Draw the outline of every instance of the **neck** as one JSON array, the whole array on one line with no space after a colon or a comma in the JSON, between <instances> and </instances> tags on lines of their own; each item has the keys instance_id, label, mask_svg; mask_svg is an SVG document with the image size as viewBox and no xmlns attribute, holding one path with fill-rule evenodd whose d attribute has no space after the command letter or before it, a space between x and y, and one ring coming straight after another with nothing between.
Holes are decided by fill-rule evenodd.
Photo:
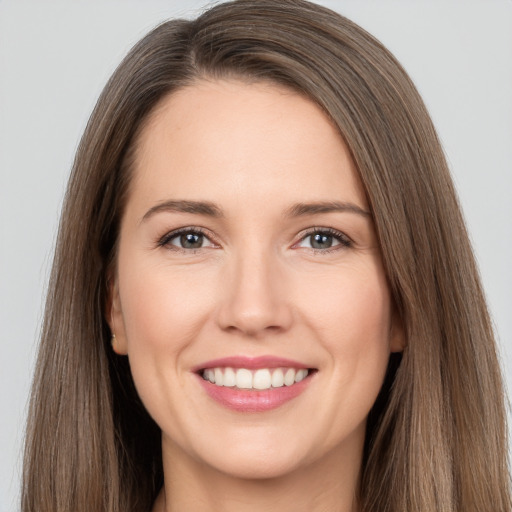
<instances>
[{"instance_id":1,"label":"neck","mask_svg":"<svg viewBox=\"0 0 512 512\"><path fill-rule=\"evenodd\" d=\"M352 453L343 452L339 449L334 449L319 460L281 476L261 479L241 478L222 472L181 452L175 445L171 448L164 439L163 451L165 483L152 512L254 512L264 510L268 512L316 512L322 511L345 512L359 512L357 493L361 463L362 445L351 449Z\"/></svg>"}]
</instances>

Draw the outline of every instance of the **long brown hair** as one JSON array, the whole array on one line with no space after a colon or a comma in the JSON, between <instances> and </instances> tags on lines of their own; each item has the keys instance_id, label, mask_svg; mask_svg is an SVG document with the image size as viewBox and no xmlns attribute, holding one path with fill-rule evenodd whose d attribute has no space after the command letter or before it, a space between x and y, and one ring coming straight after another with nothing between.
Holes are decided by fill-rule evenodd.
<instances>
[{"instance_id":1,"label":"long brown hair","mask_svg":"<svg viewBox=\"0 0 512 512\"><path fill-rule=\"evenodd\" d=\"M159 430L138 399L126 359L112 353L106 315L109 270L114 266L119 224L128 191L137 136L155 105L165 96L203 77L269 81L290 87L317 102L336 125L350 150L365 188L379 238L390 288L408 342L402 356L391 358L387 378L369 418L359 497L364 512L472 512L511 511L503 388L491 325L467 233L440 144L421 98L401 66L381 44L355 24L328 9L299 0L243 0L217 5L193 21L173 20L158 26L134 47L115 72L100 97L78 149L62 213L31 400L27 432L22 500L22 512L112 512L149 510L163 480Z\"/></svg>"}]
</instances>

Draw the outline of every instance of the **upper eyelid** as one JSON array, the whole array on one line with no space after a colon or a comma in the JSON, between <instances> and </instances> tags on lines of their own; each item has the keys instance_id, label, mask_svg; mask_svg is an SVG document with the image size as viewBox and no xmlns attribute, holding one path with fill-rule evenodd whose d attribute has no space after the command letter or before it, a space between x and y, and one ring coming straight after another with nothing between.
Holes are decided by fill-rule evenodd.
<instances>
[{"instance_id":1,"label":"upper eyelid","mask_svg":"<svg viewBox=\"0 0 512 512\"><path fill-rule=\"evenodd\" d=\"M354 245L354 241L342 231L333 228L319 227L311 228L302 232L296 242L295 241L291 248L309 250L321 254L327 254L332 252L350 248ZM302 242L314 233L325 233L338 239L339 244L323 249L308 247L298 247Z\"/></svg>"},{"instance_id":2,"label":"upper eyelid","mask_svg":"<svg viewBox=\"0 0 512 512\"><path fill-rule=\"evenodd\" d=\"M308 236L315 233L327 233L333 236L337 236L345 239L349 241L352 241L351 237L350 237L344 232L334 228L328 227L321 227L317 227L307 228L299 233L298 236L299 240L301 240Z\"/></svg>"},{"instance_id":3,"label":"upper eyelid","mask_svg":"<svg viewBox=\"0 0 512 512\"><path fill-rule=\"evenodd\" d=\"M157 245L164 245L174 238L184 233L193 233L200 234L206 238L212 243L216 245L220 245L216 238L209 231L204 228L197 226L188 226L180 228L166 232L164 235L157 238Z\"/></svg>"},{"instance_id":4,"label":"upper eyelid","mask_svg":"<svg viewBox=\"0 0 512 512\"><path fill-rule=\"evenodd\" d=\"M186 226L169 231L157 239L158 245L164 245L174 238L184 233L195 233L200 234L207 238L212 243L216 245L221 245L217 237L207 229L200 226ZM345 233L335 228L323 226L312 226L314 227L307 228L299 232L295 237L296 241L291 245L295 246L309 236L315 233L327 233L332 236L337 237L350 243L354 241Z\"/></svg>"}]
</instances>

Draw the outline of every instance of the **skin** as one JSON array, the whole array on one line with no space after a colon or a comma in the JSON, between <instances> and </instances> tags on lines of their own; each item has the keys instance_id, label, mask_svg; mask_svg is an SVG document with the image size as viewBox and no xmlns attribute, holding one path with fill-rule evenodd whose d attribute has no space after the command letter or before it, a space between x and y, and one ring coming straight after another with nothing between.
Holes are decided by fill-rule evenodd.
<instances>
[{"instance_id":1,"label":"skin","mask_svg":"<svg viewBox=\"0 0 512 512\"><path fill-rule=\"evenodd\" d=\"M403 337L395 319L371 215L348 210L289 215L290 208L298 203L343 202L368 212L368 203L345 143L323 112L312 101L274 84L202 80L169 96L158 105L139 137L130 194L122 220L116 275L112 289L111 326L116 335L115 352L128 355L136 387L149 413L162 429L165 484L153 510L158 511L355 511L366 419L383 381L390 352L401 350ZM209 360L230 356L263 356L288 357L316 370L303 393L273 411L247 413L230 410L208 397L192 369ZM169 200L208 201L223 211L220 218L196 212L179 212L154 208ZM206 236L199 249L181 248L179 237L164 236L178 229L200 227ZM332 247L312 248L311 231L335 229L340 238L328 238Z\"/></svg>"}]
</instances>

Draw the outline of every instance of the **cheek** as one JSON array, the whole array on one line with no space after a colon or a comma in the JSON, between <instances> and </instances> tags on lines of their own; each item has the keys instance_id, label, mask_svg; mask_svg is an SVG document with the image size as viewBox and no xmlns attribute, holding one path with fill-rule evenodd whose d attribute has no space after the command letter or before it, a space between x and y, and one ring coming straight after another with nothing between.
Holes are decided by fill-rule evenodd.
<instances>
[{"instance_id":1,"label":"cheek","mask_svg":"<svg viewBox=\"0 0 512 512\"><path fill-rule=\"evenodd\" d=\"M175 353L182 345L192 338L200 327L209 306L211 293L207 293L204 283L211 282L211 278L192 273L187 269L170 269L167 265L150 265L127 266L126 273L120 267L120 294L129 351L141 344L148 345Z\"/></svg>"},{"instance_id":2,"label":"cheek","mask_svg":"<svg viewBox=\"0 0 512 512\"><path fill-rule=\"evenodd\" d=\"M377 262L372 261L366 265L357 267L347 267L339 271L334 271L308 284L308 290L301 291L300 295L309 299L306 305L311 311L309 318L316 322L320 329L329 333L329 338L348 339L358 338L360 344L371 343L376 340L389 341L390 324L391 314L389 290L383 272Z\"/></svg>"},{"instance_id":3,"label":"cheek","mask_svg":"<svg viewBox=\"0 0 512 512\"><path fill-rule=\"evenodd\" d=\"M391 321L391 304L389 290L383 273L377 263L362 267L346 269L332 276L328 282L316 283L309 293L312 298L306 308L308 321L317 333L319 341L330 355L331 366L335 369L340 385L361 389L368 389L370 395L375 393L380 388L388 363L390 351Z\"/></svg>"},{"instance_id":4,"label":"cheek","mask_svg":"<svg viewBox=\"0 0 512 512\"><path fill-rule=\"evenodd\" d=\"M309 317L311 322L315 322L319 340L329 357L329 362L324 366L331 380L326 387L325 399L320 408L319 417L323 414L331 428L324 433L327 445L334 446L342 438L361 430L382 386L390 355L390 299L387 284L378 273L366 273L362 275L352 271L343 279L339 279L329 292L321 293L317 300L310 302L315 303L315 318Z\"/></svg>"},{"instance_id":5,"label":"cheek","mask_svg":"<svg viewBox=\"0 0 512 512\"><path fill-rule=\"evenodd\" d=\"M142 260L138 261L131 255L130 259L123 260L120 256L119 267L119 289L125 338L132 376L141 399L149 413L159 425L164 425L168 418L176 415L179 404L168 397L182 397L186 379L182 369L184 356L204 324L210 304L209 295L204 288L205 276L195 277L189 271L180 272L164 264L151 265Z\"/></svg>"}]
</instances>

